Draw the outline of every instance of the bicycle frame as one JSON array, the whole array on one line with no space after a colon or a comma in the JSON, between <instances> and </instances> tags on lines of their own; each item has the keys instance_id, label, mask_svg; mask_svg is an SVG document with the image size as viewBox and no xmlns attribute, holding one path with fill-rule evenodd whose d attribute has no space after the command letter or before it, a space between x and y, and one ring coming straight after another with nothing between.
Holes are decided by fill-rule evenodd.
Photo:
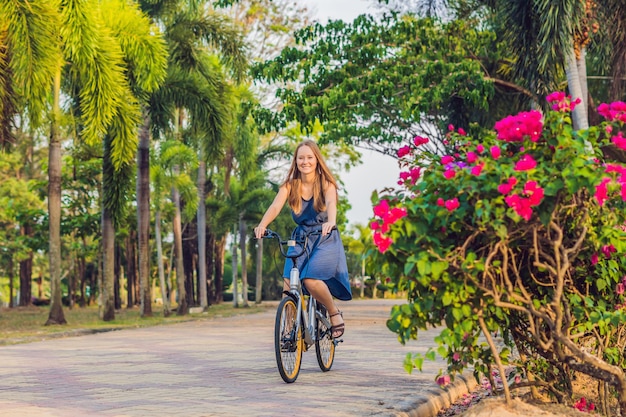
<instances>
[{"instance_id":1,"label":"bicycle frame","mask_svg":"<svg viewBox=\"0 0 626 417\"><path fill-rule=\"evenodd\" d=\"M299 242L294 239L282 240L276 232L267 229L265 237L274 237L278 239L281 253L284 257L294 260L294 266L290 269L289 291L284 292L286 295L292 297L297 306L297 317L299 317L297 328L298 332L303 327L304 338L307 349L316 342L317 335L314 327L316 316L328 329L332 328L329 320L317 310L317 301L314 297L309 296L305 315L303 306L305 299L300 278L300 271L296 266L295 259L303 255L306 249L306 240L303 242ZM303 244L303 249L295 254L288 255L283 248L283 243L290 247L295 247L299 243ZM307 235L307 239L309 236L321 234L321 231L316 231ZM336 347L338 340L333 340Z\"/></svg>"},{"instance_id":2,"label":"bicycle frame","mask_svg":"<svg viewBox=\"0 0 626 417\"><path fill-rule=\"evenodd\" d=\"M306 307L306 315L304 312L304 307L305 297L303 292L298 267L293 267L290 271L290 289L287 295L292 297L296 303L297 309L297 317L301 318L297 321L297 332L303 327L304 338L307 349L316 342L317 334L315 327L315 318L323 322L327 329L331 329L331 323L327 320L326 316L321 314L317 308L317 300L313 297L309 295ZM336 346L337 341L334 341Z\"/></svg>"},{"instance_id":3,"label":"bicycle frame","mask_svg":"<svg viewBox=\"0 0 626 417\"><path fill-rule=\"evenodd\" d=\"M307 351L314 344L317 360L321 370L325 372L330 370L334 360L335 349L340 340L332 339L330 318L328 311L320 305L313 296L305 297L304 290L296 260L305 253L309 254L309 236L322 233L317 231L298 236L298 240L293 239L295 234L288 240L282 240L278 234L270 230L266 230L265 237L278 239L280 251L283 256L293 260L293 266L290 270L288 290L283 291L284 296L278 307L275 324L275 352L279 372L283 380L288 383L292 383L297 379L300 369L303 351ZM284 245L288 246L291 250L285 250ZM314 242L312 251L318 243Z\"/></svg>"}]
</instances>

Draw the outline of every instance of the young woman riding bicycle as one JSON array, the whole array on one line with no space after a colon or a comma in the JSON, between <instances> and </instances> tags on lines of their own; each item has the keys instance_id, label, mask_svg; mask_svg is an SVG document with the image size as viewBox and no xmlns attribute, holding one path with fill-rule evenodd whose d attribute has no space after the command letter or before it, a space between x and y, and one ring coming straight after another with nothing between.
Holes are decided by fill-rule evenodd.
<instances>
[{"instance_id":1,"label":"young woman riding bicycle","mask_svg":"<svg viewBox=\"0 0 626 417\"><path fill-rule=\"evenodd\" d=\"M285 203L288 203L292 211L292 216L297 225L294 234L305 233L312 228L321 226L322 235L314 246L310 256L296 259L304 289L326 308L330 316L332 337L337 338L343 335L345 328L342 312L336 306L333 299L348 300L352 298L345 253L336 224L338 195L336 181L327 166L316 143L310 140L305 140L297 147L286 179L281 186L272 203L255 229L256 238L262 238L269 224L277 217ZM283 275L285 279L284 289L289 290L289 274L294 261L287 259Z\"/></svg>"}]
</instances>

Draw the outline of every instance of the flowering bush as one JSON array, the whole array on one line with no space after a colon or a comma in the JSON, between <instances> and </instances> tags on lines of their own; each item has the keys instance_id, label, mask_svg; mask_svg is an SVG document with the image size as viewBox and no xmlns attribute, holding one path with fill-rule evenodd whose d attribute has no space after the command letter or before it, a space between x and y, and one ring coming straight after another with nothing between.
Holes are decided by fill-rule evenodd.
<instances>
[{"instance_id":1,"label":"flowering bush","mask_svg":"<svg viewBox=\"0 0 626 417\"><path fill-rule=\"evenodd\" d=\"M421 368L424 359L439 355L447 359L449 375L473 366L476 372L491 376L490 367L513 365L526 374L531 383L553 394L559 401L571 403L571 373L582 372L609 384L616 392L622 410L626 405L626 356L626 303L623 296L626 285L626 167L624 163L626 110L624 103L602 104L598 110L606 119L601 125L577 132L572 129L570 111L576 104L561 92L547 96L553 110L544 115L535 110L508 117L495 124L495 132L476 139L451 126L448 141L455 151L441 157L421 149L427 139L419 138L399 151L400 160L406 171L400 175L398 190L378 197L371 226L378 251L376 257L386 276L392 277L391 290L406 292L410 303L394 308L387 327L398 334L401 343L417 337L418 331L435 325L443 328L436 340L438 347L424 355L408 355L406 369ZM491 335L496 331L503 336L506 346L497 346ZM509 355L513 347L518 355Z\"/></svg>"}]
</instances>

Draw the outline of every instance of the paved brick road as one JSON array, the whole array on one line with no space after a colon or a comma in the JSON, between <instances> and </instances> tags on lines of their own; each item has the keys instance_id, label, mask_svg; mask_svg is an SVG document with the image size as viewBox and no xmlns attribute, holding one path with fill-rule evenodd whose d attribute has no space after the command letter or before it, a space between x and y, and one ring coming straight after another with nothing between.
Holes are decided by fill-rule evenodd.
<instances>
[{"instance_id":1,"label":"paved brick road","mask_svg":"<svg viewBox=\"0 0 626 417\"><path fill-rule=\"evenodd\" d=\"M433 416L433 397L456 395L467 387L459 385L447 393L436 386L433 379L442 363L426 363L424 373L405 374L402 363L407 352L425 352L436 332L422 332L418 341L403 347L385 325L393 300L371 300L342 303L346 324L345 342L338 346L334 366L330 372L322 374L317 364L314 350L305 351L301 373L294 384L284 384L276 369L273 344L274 309L264 313L105 333L0 347L0 417L113 417L290 416Z\"/></svg>"}]
</instances>

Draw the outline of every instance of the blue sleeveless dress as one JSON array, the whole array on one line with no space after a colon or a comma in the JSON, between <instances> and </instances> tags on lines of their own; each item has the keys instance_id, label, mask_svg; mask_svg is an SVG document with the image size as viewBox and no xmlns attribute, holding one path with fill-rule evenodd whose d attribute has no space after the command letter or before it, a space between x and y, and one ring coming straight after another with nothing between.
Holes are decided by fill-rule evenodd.
<instances>
[{"instance_id":1,"label":"blue sleeveless dress","mask_svg":"<svg viewBox=\"0 0 626 417\"><path fill-rule=\"evenodd\" d=\"M305 254L296 259L297 266L300 270L301 279L306 278L317 279L325 281L332 295L339 300L351 300L352 296L344 248L338 230L334 230L326 236L313 236L308 240L309 256ZM326 211L318 213L314 210L313 197L309 200L302 200L302 209L300 214L292 213L292 217L298 225L292 234L292 238L312 230L319 230L321 226L328 218ZM290 271L294 262L288 258L284 266L283 277L289 279ZM289 248L289 253L297 249Z\"/></svg>"}]
</instances>

